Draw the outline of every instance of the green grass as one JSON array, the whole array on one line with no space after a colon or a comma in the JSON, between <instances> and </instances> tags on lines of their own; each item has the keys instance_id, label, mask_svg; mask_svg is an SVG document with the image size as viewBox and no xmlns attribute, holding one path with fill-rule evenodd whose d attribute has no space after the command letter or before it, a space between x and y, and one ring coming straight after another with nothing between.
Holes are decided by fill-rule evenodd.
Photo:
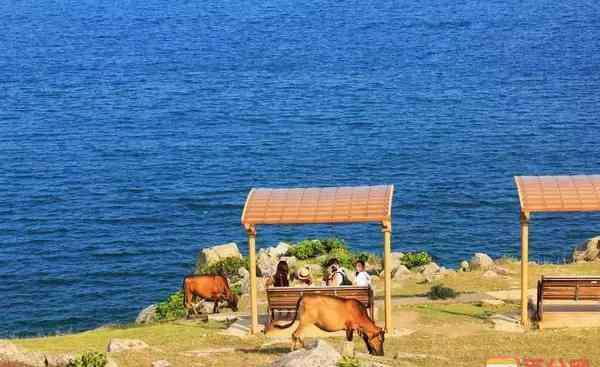
<instances>
[{"instance_id":1,"label":"green grass","mask_svg":"<svg viewBox=\"0 0 600 367\"><path fill-rule=\"evenodd\" d=\"M552 358L574 359L583 357L587 358L592 366L600 364L600 349L591 347L600 343L600 329L586 329L535 330L520 334L495 332L487 319L491 314L517 312L519 307L518 303L508 303L498 306L484 306L474 303L440 303L427 301L417 305L395 305L393 309L394 319L400 329L415 330L412 334L400 337L386 337L385 347L386 356L379 361L387 366L483 366L487 358L500 355L540 357L548 361ZM241 339L218 334L226 324L211 322L207 324L177 321L144 326L127 325L116 327L108 327L75 334L12 340L27 349L57 353L105 352L110 338L126 338L141 339L150 345L149 349L111 355L123 367L149 366L154 361L166 358L173 366L182 367L192 366L239 367L267 366L280 355L288 351L287 343L261 348L262 344L270 340L262 336ZM518 287L519 273L519 264L508 260L503 265L515 273L505 278L486 279L481 277L481 272L460 273L444 278L443 284L464 293L513 288ZM530 267L530 286L534 287L540 274L600 274L600 268L595 264L576 264L558 265L544 264ZM398 297L425 294L433 284L421 284L411 280L393 284L394 295ZM235 348L235 352L217 353L199 357L187 356L181 353L208 348ZM356 349L360 352L367 352L361 339L355 338ZM331 342L339 348L344 342L344 338L332 338ZM406 354L398 360L392 358L398 351ZM383 289L381 283L376 283L377 290ZM249 306L245 302L242 311Z\"/></svg>"}]
</instances>

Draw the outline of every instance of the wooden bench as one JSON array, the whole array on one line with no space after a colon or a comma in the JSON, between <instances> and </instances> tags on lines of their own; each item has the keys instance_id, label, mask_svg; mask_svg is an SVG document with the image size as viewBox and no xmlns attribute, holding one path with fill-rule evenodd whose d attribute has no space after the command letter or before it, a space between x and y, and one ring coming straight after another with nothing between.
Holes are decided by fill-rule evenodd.
<instances>
[{"instance_id":1,"label":"wooden bench","mask_svg":"<svg viewBox=\"0 0 600 367\"><path fill-rule=\"evenodd\" d=\"M569 300L574 301L587 300L600 301L600 276L542 276L538 282L537 293L537 316L539 321L543 321L543 314L544 300Z\"/></svg>"},{"instance_id":2,"label":"wooden bench","mask_svg":"<svg viewBox=\"0 0 600 367\"><path fill-rule=\"evenodd\" d=\"M303 295L312 294L318 294L335 296L347 299L356 299L367 308L370 317L374 320L374 295L371 287L345 286L337 287L270 287L266 288L268 305L268 315L267 328L269 328L272 322L283 320L290 321L295 318L295 314L298 301Z\"/></svg>"}]
</instances>

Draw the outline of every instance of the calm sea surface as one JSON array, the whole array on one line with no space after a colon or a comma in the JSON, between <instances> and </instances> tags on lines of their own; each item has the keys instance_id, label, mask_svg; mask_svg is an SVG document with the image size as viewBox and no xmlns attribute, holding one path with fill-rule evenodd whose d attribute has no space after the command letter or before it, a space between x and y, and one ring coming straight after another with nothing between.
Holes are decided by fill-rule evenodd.
<instances>
[{"instance_id":1,"label":"calm sea surface","mask_svg":"<svg viewBox=\"0 0 600 367\"><path fill-rule=\"evenodd\" d=\"M518 254L518 206L513 175L600 173L600 7L596 1L429 1L270 1L90 1L10 0L0 2L0 308L0 336L32 335L90 328L106 323L131 321L141 307L157 301L180 286L182 276L190 272L200 248L234 240L246 251L240 216L247 191L254 186L316 186L390 183L395 185L393 248L400 251L427 249L448 267L480 250L495 256ZM531 226L532 258L557 261L568 255L572 246L600 232L600 215L539 215ZM267 227L259 232L259 245L268 247L279 240L331 235L343 236L356 249L380 251L381 233L376 225Z\"/></svg>"}]
</instances>

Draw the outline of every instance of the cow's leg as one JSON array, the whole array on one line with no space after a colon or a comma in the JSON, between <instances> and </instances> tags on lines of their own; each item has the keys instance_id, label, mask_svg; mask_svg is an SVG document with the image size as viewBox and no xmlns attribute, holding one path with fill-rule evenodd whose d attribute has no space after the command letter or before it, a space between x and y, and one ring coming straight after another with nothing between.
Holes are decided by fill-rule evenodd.
<instances>
[{"instance_id":1,"label":"cow's leg","mask_svg":"<svg viewBox=\"0 0 600 367\"><path fill-rule=\"evenodd\" d=\"M214 304L213 313L219 313L219 299L217 299Z\"/></svg>"},{"instance_id":2,"label":"cow's leg","mask_svg":"<svg viewBox=\"0 0 600 367\"><path fill-rule=\"evenodd\" d=\"M353 339L353 335L354 329L350 327L347 327L346 329L346 333L347 341L350 341L350 343Z\"/></svg>"},{"instance_id":3,"label":"cow's leg","mask_svg":"<svg viewBox=\"0 0 600 367\"><path fill-rule=\"evenodd\" d=\"M299 342L303 349L305 347L304 340L303 332L305 327L307 326L306 324L302 323L302 319L297 329L292 333L292 350L293 352L296 348L297 343Z\"/></svg>"}]
</instances>

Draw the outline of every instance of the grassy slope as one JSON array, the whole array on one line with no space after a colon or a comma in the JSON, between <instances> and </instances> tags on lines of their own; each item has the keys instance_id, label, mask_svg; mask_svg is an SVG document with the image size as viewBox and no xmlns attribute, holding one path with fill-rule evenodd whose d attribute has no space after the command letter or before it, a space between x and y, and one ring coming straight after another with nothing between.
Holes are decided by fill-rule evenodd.
<instances>
[{"instance_id":1,"label":"grassy slope","mask_svg":"<svg viewBox=\"0 0 600 367\"><path fill-rule=\"evenodd\" d=\"M600 331L596 329L575 329L532 331L522 334L497 333L491 329L486 317L495 312L517 311L518 304L507 304L498 309L471 304L431 304L394 307L394 314L402 327L418 330L409 336L386 339L386 356L393 356L397 351L427 355L423 358L417 357L397 360L385 358L382 363L392 366L414 365L419 366L482 366L486 358L498 355L516 355L534 357L571 359L585 357L594 365L600 362L600 349L585 346L600 344ZM259 350L260 345L270 340L263 337L241 339L221 336L218 331L226 326L218 323L192 324L184 322L172 322L157 325L107 328L69 335L17 340L13 342L33 350L63 352L104 351L110 338L133 338L145 340L152 348L148 350L123 353L115 356L120 366L149 366L152 361L166 358L174 366L264 366L288 349L285 344L271 346ZM504 266L516 272L505 279L482 279L479 272L460 274L445 279L443 283L464 292L505 289L518 287L518 263L507 262ZM599 264L571 264L530 266L530 286L534 287L539 274L600 274ZM394 294L401 297L425 293L431 285L406 281L394 285ZM181 352L213 348L235 347L236 352L212 354L204 357L183 356ZM359 351L366 351L360 340L354 340ZM341 344L343 339L331 339L335 344Z\"/></svg>"}]
</instances>

